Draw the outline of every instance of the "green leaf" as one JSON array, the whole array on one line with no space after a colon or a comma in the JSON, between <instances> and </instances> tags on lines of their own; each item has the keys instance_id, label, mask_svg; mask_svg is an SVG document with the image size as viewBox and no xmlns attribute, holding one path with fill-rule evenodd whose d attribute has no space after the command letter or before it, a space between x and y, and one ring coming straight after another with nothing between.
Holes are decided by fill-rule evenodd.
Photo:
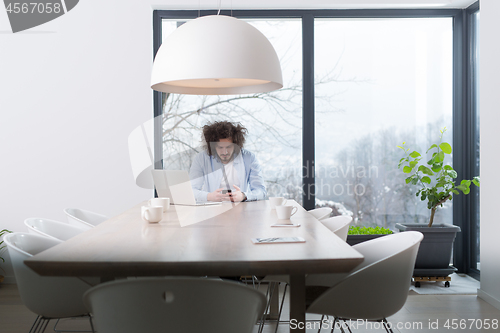
<instances>
[{"instance_id":1,"label":"green leaf","mask_svg":"<svg viewBox=\"0 0 500 333\"><path fill-rule=\"evenodd\" d=\"M480 181L479 176L478 178L477 176L473 178L472 182L478 187L480 187Z\"/></svg>"},{"instance_id":2,"label":"green leaf","mask_svg":"<svg viewBox=\"0 0 500 333\"><path fill-rule=\"evenodd\" d=\"M409 165L412 169L418 164L418 160L414 160L416 161L411 161L409 164Z\"/></svg>"},{"instance_id":3,"label":"green leaf","mask_svg":"<svg viewBox=\"0 0 500 333\"><path fill-rule=\"evenodd\" d=\"M471 182L471 180L467 180L465 179L461 181L461 184L465 184L466 186L470 186Z\"/></svg>"},{"instance_id":4,"label":"green leaf","mask_svg":"<svg viewBox=\"0 0 500 333\"><path fill-rule=\"evenodd\" d=\"M436 173L439 173L437 172L441 171L442 165L442 163L437 163L439 164L434 164L432 167L432 171Z\"/></svg>"},{"instance_id":5,"label":"green leaf","mask_svg":"<svg viewBox=\"0 0 500 333\"><path fill-rule=\"evenodd\" d=\"M453 189L452 191L453 193L458 195L459 193L457 190Z\"/></svg>"},{"instance_id":6,"label":"green leaf","mask_svg":"<svg viewBox=\"0 0 500 333\"><path fill-rule=\"evenodd\" d=\"M417 177L416 177L412 179L411 182L413 185L417 185L418 179Z\"/></svg>"},{"instance_id":7,"label":"green leaf","mask_svg":"<svg viewBox=\"0 0 500 333\"><path fill-rule=\"evenodd\" d=\"M423 165L421 165L420 167L419 165L418 171L422 172L423 173L431 176L434 175L434 174L431 169L430 169L427 167Z\"/></svg>"},{"instance_id":8,"label":"green leaf","mask_svg":"<svg viewBox=\"0 0 500 333\"><path fill-rule=\"evenodd\" d=\"M455 187L460 190L465 194L469 194L470 190L469 186L465 183L463 183L457 186Z\"/></svg>"},{"instance_id":9,"label":"green leaf","mask_svg":"<svg viewBox=\"0 0 500 333\"><path fill-rule=\"evenodd\" d=\"M434 158L434 159L436 163L440 163L444 161L445 154L443 153L445 152L440 151Z\"/></svg>"},{"instance_id":10,"label":"green leaf","mask_svg":"<svg viewBox=\"0 0 500 333\"><path fill-rule=\"evenodd\" d=\"M420 180L423 182L429 184L431 183L431 181L430 177L426 176L425 176Z\"/></svg>"},{"instance_id":11,"label":"green leaf","mask_svg":"<svg viewBox=\"0 0 500 333\"><path fill-rule=\"evenodd\" d=\"M408 166L406 166L403 168L403 172L406 173L410 173L412 172L412 168Z\"/></svg>"},{"instance_id":12,"label":"green leaf","mask_svg":"<svg viewBox=\"0 0 500 333\"><path fill-rule=\"evenodd\" d=\"M445 165L444 168L444 169L449 171L454 169L449 165Z\"/></svg>"},{"instance_id":13,"label":"green leaf","mask_svg":"<svg viewBox=\"0 0 500 333\"><path fill-rule=\"evenodd\" d=\"M452 150L452 149L451 145L445 142L442 142L439 146L444 153L447 154L451 154Z\"/></svg>"},{"instance_id":14,"label":"green leaf","mask_svg":"<svg viewBox=\"0 0 500 333\"><path fill-rule=\"evenodd\" d=\"M439 147L435 144L434 144L430 146L426 152L426 153L429 152L432 148L436 148Z\"/></svg>"},{"instance_id":15,"label":"green leaf","mask_svg":"<svg viewBox=\"0 0 500 333\"><path fill-rule=\"evenodd\" d=\"M447 171L447 173L450 177L455 178L458 176L456 171L454 170L450 170L452 171Z\"/></svg>"},{"instance_id":16,"label":"green leaf","mask_svg":"<svg viewBox=\"0 0 500 333\"><path fill-rule=\"evenodd\" d=\"M421 156L421 154L416 151L413 151L409 156L413 158L416 158Z\"/></svg>"},{"instance_id":17,"label":"green leaf","mask_svg":"<svg viewBox=\"0 0 500 333\"><path fill-rule=\"evenodd\" d=\"M449 182L443 181L438 181L435 186L436 188L443 187L445 187L443 186Z\"/></svg>"},{"instance_id":18,"label":"green leaf","mask_svg":"<svg viewBox=\"0 0 500 333\"><path fill-rule=\"evenodd\" d=\"M398 146L396 147L404 150L404 148L400 146Z\"/></svg>"},{"instance_id":19,"label":"green leaf","mask_svg":"<svg viewBox=\"0 0 500 333\"><path fill-rule=\"evenodd\" d=\"M411 176L405 179L407 185L408 184L411 182L411 181L413 177L414 176Z\"/></svg>"}]
</instances>

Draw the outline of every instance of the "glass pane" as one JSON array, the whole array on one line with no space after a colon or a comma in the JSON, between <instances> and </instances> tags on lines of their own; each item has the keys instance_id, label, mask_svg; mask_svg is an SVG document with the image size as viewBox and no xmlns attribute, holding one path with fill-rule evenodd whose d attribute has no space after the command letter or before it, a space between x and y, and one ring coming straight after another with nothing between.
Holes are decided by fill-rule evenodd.
<instances>
[{"instance_id":1,"label":"glass pane","mask_svg":"<svg viewBox=\"0 0 500 333\"><path fill-rule=\"evenodd\" d=\"M283 89L273 92L236 96L199 96L172 94L163 94L163 145L164 169L189 169L192 157L201 150L201 128L209 122L224 120L240 123L249 130L244 147L256 155L262 167L267 189L268 196L283 196L302 202L302 142L301 138L302 124L302 55L301 20L278 20L268 19L266 20L245 20L264 34L275 48L281 63L284 85ZM180 23L175 21L163 20L163 38L166 38Z\"/></svg>"},{"instance_id":2,"label":"glass pane","mask_svg":"<svg viewBox=\"0 0 500 333\"><path fill-rule=\"evenodd\" d=\"M324 19L315 21L315 46L316 166L316 206L331 206L335 214L353 215L355 225L380 226L393 229L396 222L414 223L427 223L430 215L425 203L415 196L416 188L405 184L405 176L397 166L404 153L396 147L405 141L410 149L425 153L430 144L439 140L440 128L447 127L443 140L452 144L452 18L404 18L398 19ZM452 223L452 204L449 200L436 214L434 223Z\"/></svg>"}]
</instances>

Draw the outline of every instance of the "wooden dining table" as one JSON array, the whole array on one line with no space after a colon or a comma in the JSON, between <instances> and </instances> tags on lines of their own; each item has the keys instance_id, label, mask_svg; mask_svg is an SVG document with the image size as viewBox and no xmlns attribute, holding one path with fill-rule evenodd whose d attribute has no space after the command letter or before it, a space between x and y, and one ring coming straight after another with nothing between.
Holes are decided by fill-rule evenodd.
<instances>
[{"instance_id":1,"label":"wooden dining table","mask_svg":"<svg viewBox=\"0 0 500 333\"><path fill-rule=\"evenodd\" d=\"M100 277L102 281L131 276L243 276L290 275L290 318L305 323L305 275L313 273L332 273L349 272L363 260L363 256L333 233L292 199L286 203L297 207L297 211L289 220L300 227L274 227L273 224L281 223L268 200L260 201L236 203L227 202L213 206L187 206L171 205L159 223L149 223L141 219L141 206L148 204L143 202L87 231L54 247L40 253L25 261L26 265L42 276ZM281 237L302 237L306 242L298 243L253 244L252 238L276 238ZM293 330L291 325L290 332L306 332L297 326Z\"/></svg>"}]
</instances>

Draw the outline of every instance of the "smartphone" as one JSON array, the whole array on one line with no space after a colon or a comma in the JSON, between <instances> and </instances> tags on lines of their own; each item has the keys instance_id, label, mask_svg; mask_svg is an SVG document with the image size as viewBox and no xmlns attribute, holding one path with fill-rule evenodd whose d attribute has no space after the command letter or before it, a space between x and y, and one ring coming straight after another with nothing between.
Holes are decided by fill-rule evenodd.
<instances>
[{"instance_id":1,"label":"smartphone","mask_svg":"<svg viewBox=\"0 0 500 333\"><path fill-rule=\"evenodd\" d=\"M228 190L222 190L221 192L222 194L231 193L232 190L230 189Z\"/></svg>"}]
</instances>

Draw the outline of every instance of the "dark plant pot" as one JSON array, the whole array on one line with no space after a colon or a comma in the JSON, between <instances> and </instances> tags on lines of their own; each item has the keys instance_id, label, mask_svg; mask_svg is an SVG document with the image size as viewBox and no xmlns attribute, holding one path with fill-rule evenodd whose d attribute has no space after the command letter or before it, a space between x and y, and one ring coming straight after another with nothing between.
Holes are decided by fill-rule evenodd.
<instances>
[{"instance_id":1,"label":"dark plant pot","mask_svg":"<svg viewBox=\"0 0 500 333\"><path fill-rule=\"evenodd\" d=\"M362 242L374 239L380 237L388 235L386 234L368 234L366 235L348 235L347 238L346 242L350 245L352 246Z\"/></svg>"},{"instance_id":2,"label":"dark plant pot","mask_svg":"<svg viewBox=\"0 0 500 333\"><path fill-rule=\"evenodd\" d=\"M415 265L415 270L428 269L449 269L453 245L457 232L461 231L460 227L448 224L433 224L433 226L429 228L426 224L406 224L396 223L395 228L401 231L420 231L424 236L419 248Z\"/></svg>"}]
</instances>

